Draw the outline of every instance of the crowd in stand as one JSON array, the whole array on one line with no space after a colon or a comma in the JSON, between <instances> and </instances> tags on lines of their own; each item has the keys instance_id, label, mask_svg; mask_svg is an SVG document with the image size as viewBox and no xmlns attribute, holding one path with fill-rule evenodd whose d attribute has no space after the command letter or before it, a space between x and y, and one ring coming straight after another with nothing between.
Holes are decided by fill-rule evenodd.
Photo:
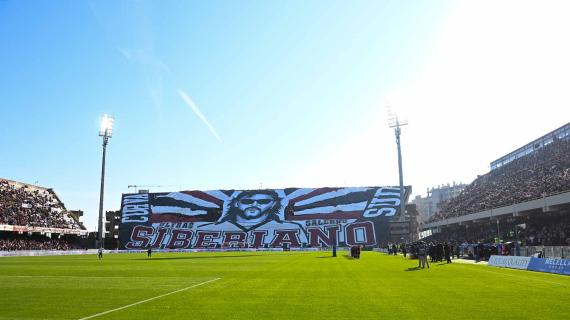
<instances>
[{"instance_id":1,"label":"crowd in stand","mask_svg":"<svg viewBox=\"0 0 570 320\"><path fill-rule=\"evenodd\" d=\"M479 177L464 189L460 195L442 204L439 211L427 222L432 222L518 203L535 199L570 190L570 139L560 140L555 139L553 142L532 153L511 162L484 175Z\"/></svg>"},{"instance_id":2,"label":"crowd in stand","mask_svg":"<svg viewBox=\"0 0 570 320\"><path fill-rule=\"evenodd\" d=\"M0 251L30 250L70 250L71 248L69 244L66 241L57 239L37 239L15 238L9 239L0 239Z\"/></svg>"},{"instance_id":3,"label":"crowd in stand","mask_svg":"<svg viewBox=\"0 0 570 320\"><path fill-rule=\"evenodd\" d=\"M525 224L525 229L519 230L519 239L523 239L525 244L531 246L557 246L561 245L570 246L570 216L558 219L548 219L544 218L534 219L535 222Z\"/></svg>"},{"instance_id":4,"label":"crowd in stand","mask_svg":"<svg viewBox=\"0 0 570 320\"><path fill-rule=\"evenodd\" d=\"M62 228L79 228L78 224L72 219L67 217L60 202L48 191L43 189L33 188L26 185L17 185L4 180L0 180L0 224L37 227Z\"/></svg>"},{"instance_id":5,"label":"crowd in stand","mask_svg":"<svg viewBox=\"0 0 570 320\"><path fill-rule=\"evenodd\" d=\"M565 217L564 214L554 214L552 215L545 215L511 218L507 221L503 220L498 228L495 220L466 227L466 225L458 225L441 229L441 232L434 234L427 238L430 241L448 242L453 241L460 243L493 243L497 241L512 242L519 240L523 246L570 246L570 217Z\"/></svg>"}]
</instances>

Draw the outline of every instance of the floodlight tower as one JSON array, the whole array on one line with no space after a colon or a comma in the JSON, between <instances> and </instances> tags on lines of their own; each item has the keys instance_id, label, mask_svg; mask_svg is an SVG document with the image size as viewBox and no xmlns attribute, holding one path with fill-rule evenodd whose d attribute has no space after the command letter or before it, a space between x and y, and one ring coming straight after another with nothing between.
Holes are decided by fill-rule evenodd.
<instances>
[{"instance_id":1,"label":"floodlight tower","mask_svg":"<svg viewBox=\"0 0 570 320\"><path fill-rule=\"evenodd\" d=\"M408 124L407 120L402 120L404 121L399 120L397 114L391 112L389 105L388 107L388 120L390 128L394 128L398 153L399 178L400 196L400 203L401 217L404 217L405 211L405 206L403 178L402 159L400 141L401 130L401 126L404 126Z\"/></svg>"},{"instance_id":2,"label":"floodlight tower","mask_svg":"<svg viewBox=\"0 0 570 320\"><path fill-rule=\"evenodd\" d=\"M103 210L104 188L105 169L106 151L106 147L110 138L112 137L112 133L114 121L114 118L104 114L101 123L99 134L103 139L102 148L103 148L102 159L101 183L100 190L99 214L98 227L98 239L99 243L98 247L103 249Z\"/></svg>"}]
</instances>

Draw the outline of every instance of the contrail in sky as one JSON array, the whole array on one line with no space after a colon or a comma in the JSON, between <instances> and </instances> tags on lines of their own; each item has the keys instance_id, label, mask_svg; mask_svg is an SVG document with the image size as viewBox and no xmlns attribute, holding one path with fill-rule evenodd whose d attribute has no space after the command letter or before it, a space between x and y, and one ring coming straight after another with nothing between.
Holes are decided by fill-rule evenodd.
<instances>
[{"instance_id":1,"label":"contrail in sky","mask_svg":"<svg viewBox=\"0 0 570 320\"><path fill-rule=\"evenodd\" d=\"M210 131L221 144L222 141L221 139L213 127L199 109L186 93L182 90L178 88L178 93L183 100L202 121L209 129Z\"/></svg>"}]
</instances>

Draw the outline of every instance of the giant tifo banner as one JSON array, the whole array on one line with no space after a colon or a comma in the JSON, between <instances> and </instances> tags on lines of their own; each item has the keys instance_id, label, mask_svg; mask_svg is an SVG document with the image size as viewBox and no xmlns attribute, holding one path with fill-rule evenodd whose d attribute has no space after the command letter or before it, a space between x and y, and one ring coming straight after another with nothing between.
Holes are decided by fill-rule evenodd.
<instances>
[{"instance_id":1,"label":"giant tifo banner","mask_svg":"<svg viewBox=\"0 0 570 320\"><path fill-rule=\"evenodd\" d=\"M120 234L121 246L126 249L174 249L239 247L244 248L299 247L347 246L354 245L373 246L389 237L389 221L400 212L400 189L396 187L353 187L349 188L304 188L241 190L186 191L167 193L124 194L122 198ZM409 188L405 187L405 199L409 194Z\"/></svg>"}]
</instances>

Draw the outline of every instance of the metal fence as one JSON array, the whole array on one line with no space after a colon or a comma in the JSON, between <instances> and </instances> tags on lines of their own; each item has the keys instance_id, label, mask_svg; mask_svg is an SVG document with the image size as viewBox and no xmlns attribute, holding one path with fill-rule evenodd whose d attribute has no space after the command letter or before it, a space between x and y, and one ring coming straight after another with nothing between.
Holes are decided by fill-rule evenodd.
<instances>
[{"instance_id":1,"label":"metal fence","mask_svg":"<svg viewBox=\"0 0 570 320\"><path fill-rule=\"evenodd\" d=\"M529 246L521 248L521 255L526 256L532 256L541 253L541 258L558 258L565 259L570 257L570 246Z\"/></svg>"}]
</instances>

